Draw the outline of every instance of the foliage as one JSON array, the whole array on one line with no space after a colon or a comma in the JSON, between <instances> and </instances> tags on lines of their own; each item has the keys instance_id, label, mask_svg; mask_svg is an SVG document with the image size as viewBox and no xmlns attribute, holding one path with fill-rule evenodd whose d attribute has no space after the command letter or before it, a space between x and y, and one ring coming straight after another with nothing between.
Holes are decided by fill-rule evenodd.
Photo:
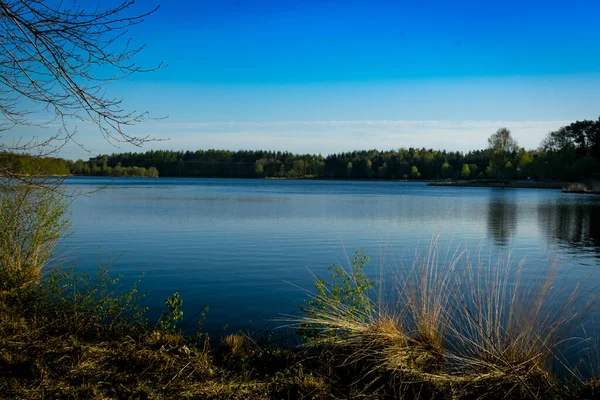
<instances>
[{"instance_id":1,"label":"foliage","mask_svg":"<svg viewBox=\"0 0 600 400\"><path fill-rule=\"evenodd\" d=\"M91 332L95 330L95 334L109 335L145 326L147 308L140 305L140 300L146 296L148 292L140 292L139 287L143 273L133 284L130 290L123 291L119 283L122 277L109 274L113 264L111 260L106 266L98 265L94 274L90 275L87 271L78 271L74 268L61 268L52 270L42 279L35 295L44 301L37 301L38 307L43 307L39 311L41 315L50 316L59 320L61 325L68 326L77 326L80 332ZM104 332L96 332L100 328Z\"/></svg>"},{"instance_id":2,"label":"foliage","mask_svg":"<svg viewBox=\"0 0 600 400\"><path fill-rule=\"evenodd\" d=\"M411 176L413 179L417 179L421 177L421 175L417 167L416 166L412 166L411 171Z\"/></svg>"},{"instance_id":3,"label":"foliage","mask_svg":"<svg viewBox=\"0 0 600 400\"><path fill-rule=\"evenodd\" d=\"M511 172L506 168L502 168L505 164L510 163L510 159L514 158L515 155L519 148L517 141L513 138L510 131L506 128L500 128L497 132L488 138L488 147L490 154L490 162L489 166L494 178L511 178L506 174Z\"/></svg>"},{"instance_id":4,"label":"foliage","mask_svg":"<svg viewBox=\"0 0 600 400\"><path fill-rule=\"evenodd\" d=\"M128 177L158 177L159 175L158 170L153 166L148 167L128 166L124 167L121 163L118 163L112 167L108 165L108 159L105 155L91 159L85 163L81 160L76 161L72 166L71 170L73 174L77 175L92 176L105 176Z\"/></svg>"},{"instance_id":5,"label":"foliage","mask_svg":"<svg viewBox=\"0 0 600 400\"><path fill-rule=\"evenodd\" d=\"M0 154L0 175L11 176L64 176L70 174L71 166L72 162L60 158L48 157L36 157L24 154L17 154L4 152Z\"/></svg>"},{"instance_id":6,"label":"foliage","mask_svg":"<svg viewBox=\"0 0 600 400\"><path fill-rule=\"evenodd\" d=\"M254 151L202 150L192 151L151 150L144 153L125 153L99 156L74 162L60 159L50 159L49 175L63 175L66 167L70 173L78 175L163 177L184 176L188 177L271 178L397 179L508 179L583 180L600 176L600 152L595 150L597 146L595 136L600 130L600 121L578 121L548 135L538 150L519 149L508 128L501 129L490 137L490 148L463 153L421 148L403 148L388 151L370 150L331 154L325 157L313 154L295 154L287 152L258 150ZM22 171L31 171L29 164L46 159L6 154L0 164L19 166ZM470 174L465 178L467 166ZM505 168L510 161L511 168Z\"/></svg>"},{"instance_id":7,"label":"foliage","mask_svg":"<svg viewBox=\"0 0 600 400\"><path fill-rule=\"evenodd\" d=\"M441 166L442 176L444 178L451 178L453 174L453 167L447 162L446 162Z\"/></svg>"},{"instance_id":8,"label":"foliage","mask_svg":"<svg viewBox=\"0 0 600 400\"><path fill-rule=\"evenodd\" d=\"M509 129L505 128L500 128L497 132L492 135L488 138L488 148L494 153L498 153L503 155L517 152L519 148L517 141L513 138Z\"/></svg>"},{"instance_id":9,"label":"foliage","mask_svg":"<svg viewBox=\"0 0 600 400\"><path fill-rule=\"evenodd\" d=\"M183 312L181 309L183 303L178 292L175 292L172 297L167 298L165 302L167 309L163 310L163 314L157 326L160 331L169 332L177 332L177 323L183 319Z\"/></svg>"},{"instance_id":10,"label":"foliage","mask_svg":"<svg viewBox=\"0 0 600 400\"><path fill-rule=\"evenodd\" d=\"M67 232L69 225L67 214L67 202L62 192L46 188L15 183L4 185L0 190L0 292L11 291L35 283L38 279L42 269L54 254L54 246Z\"/></svg>"},{"instance_id":11,"label":"foliage","mask_svg":"<svg viewBox=\"0 0 600 400\"><path fill-rule=\"evenodd\" d=\"M362 321L366 320L368 316L374 309L375 303L369 296L369 292L377 282L367 277L363 269L369 261L369 256L365 255L363 250L357 250L351 262L350 272L338 264L334 264L329 267L330 282L320 277L315 278L315 294L311 300L307 300L300 310L309 318L318 319L322 312L333 309L342 310L345 315ZM317 325L305 321L296 331L307 341L314 341L321 337L323 333L329 336L335 335L333 331L324 331Z\"/></svg>"},{"instance_id":12,"label":"foliage","mask_svg":"<svg viewBox=\"0 0 600 400\"><path fill-rule=\"evenodd\" d=\"M463 164L461 170L461 178L463 179L467 179L470 177L471 173L470 169L468 164Z\"/></svg>"}]
</instances>

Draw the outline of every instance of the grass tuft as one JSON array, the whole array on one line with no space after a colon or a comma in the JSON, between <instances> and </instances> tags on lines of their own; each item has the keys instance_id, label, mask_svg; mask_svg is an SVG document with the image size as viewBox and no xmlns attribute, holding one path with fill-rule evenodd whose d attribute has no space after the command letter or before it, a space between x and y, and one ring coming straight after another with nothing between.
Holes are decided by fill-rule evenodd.
<instances>
[{"instance_id":1,"label":"grass tuft","mask_svg":"<svg viewBox=\"0 0 600 400\"><path fill-rule=\"evenodd\" d=\"M411 268L399 271L396 277L392 304L383 304L381 297L377 312L358 314L330 296L317 297L322 304L299 321L302 326L312 326L318 337L311 337L311 346L323 354L334 354L338 357L319 357L326 363L334 362L349 367L361 365L354 371L354 378L364 387L377 388L386 392L436 395L458 397L493 397L501 393L510 398L556 398L571 397L583 390L595 391L598 385L593 381L585 382L576 367L570 364L564 354L574 349L570 345L577 343L575 332L591 314L598 310L600 296L579 287L567 293L558 278L560 273L558 260L551 259L546 268L524 278L525 262L516 264L502 254L485 259L479 254L473 257L464 249L441 252L435 236L426 251L416 254ZM342 380L333 367L331 378Z\"/></svg>"}]
</instances>

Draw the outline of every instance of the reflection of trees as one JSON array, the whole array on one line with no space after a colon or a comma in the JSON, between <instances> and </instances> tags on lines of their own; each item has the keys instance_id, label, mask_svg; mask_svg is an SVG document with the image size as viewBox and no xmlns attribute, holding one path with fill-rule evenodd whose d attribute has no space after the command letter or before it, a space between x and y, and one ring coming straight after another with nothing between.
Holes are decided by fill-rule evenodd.
<instances>
[{"instance_id":1,"label":"reflection of trees","mask_svg":"<svg viewBox=\"0 0 600 400\"><path fill-rule=\"evenodd\" d=\"M512 237L516 231L517 223L517 203L511 198L510 191L503 190L492 190L488 204L487 223L488 236L492 238L496 245L501 246L508 245Z\"/></svg>"},{"instance_id":2,"label":"reflection of trees","mask_svg":"<svg viewBox=\"0 0 600 400\"><path fill-rule=\"evenodd\" d=\"M600 205L592 204L558 204L543 204L538 209L538 221L541 228L546 234L550 238L574 247L593 247L596 251L600 252Z\"/></svg>"}]
</instances>

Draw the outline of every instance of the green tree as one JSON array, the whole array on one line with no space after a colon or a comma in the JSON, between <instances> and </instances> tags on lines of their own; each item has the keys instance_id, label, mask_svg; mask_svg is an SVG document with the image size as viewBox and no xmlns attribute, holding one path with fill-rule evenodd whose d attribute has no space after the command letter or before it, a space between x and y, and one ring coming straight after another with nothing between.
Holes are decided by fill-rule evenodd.
<instances>
[{"instance_id":1,"label":"green tree","mask_svg":"<svg viewBox=\"0 0 600 400\"><path fill-rule=\"evenodd\" d=\"M472 178L474 178L478 177L479 173L478 172L479 168L478 168L477 164L469 164L469 168L470 172Z\"/></svg>"},{"instance_id":2,"label":"green tree","mask_svg":"<svg viewBox=\"0 0 600 400\"><path fill-rule=\"evenodd\" d=\"M255 175L259 177L260 177L264 175L264 167L262 162L258 161L256 161L255 166Z\"/></svg>"},{"instance_id":3,"label":"green tree","mask_svg":"<svg viewBox=\"0 0 600 400\"><path fill-rule=\"evenodd\" d=\"M509 160L504 166L502 172L502 174L503 178L508 179L512 179L514 176L516 172L511 162Z\"/></svg>"},{"instance_id":4,"label":"green tree","mask_svg":"<svg viewBox=\"0 0 600 400\"><path fill-rule=\"evenodd\" d=\"M489 166L491 170L491 174L499 179L502 172L501 166L504 166L511 156L515 154L519 149L517 141L512 138L510 130L506 128L500 128L497 132L488 138L488 149L490 153L490 162Z\"/></svg>"},{"instance_id":5,"label":"green tree","mask_svg":"<svg viewBox=\"0 0 600 400\"><path fill-rule=\"evenodd\" d=\"M411 177L414 179L418 179L422 176L421 175L417 167L416 166L412 166L411 173Z\"/></svg>"},{"instance_id":6,"label":"green tree","mask_svg":"<svg viewBox=\"0 0 600 400\"><path fill-rule=\"evenodd\" d=\"M519 159L517 165L518 173L520 178L525 178L531 174L531 166L533 161L529 153L525 149L521 149L519 155Z\"/></svg>"},{"instance_id":7,"label":"green tree","mask_svg":"<svg viewBox=\"0 0 600 400\"><path fill-rule=\"evenodd\" d=\"M348 162L346 166L346 176L348 177L352 177L352 174L353 166L352 162Z\"/></svg>"},{"instance_id":8,"label":"green tree","mask_svg":"<svg viewBox=\"0 0 600 400\"><path fill-rule=\"evenodd\" d=\"M444 162L444 163L441 168L441 175L442 177L447 179L452 177L454 170L452 166L447 162Z\"/></svg>"},{"instance_id":9,"label":"green tree","mask_svg":"<svg viewBox=\"0 0 600 400\"><path fill-rule=\"evenodd\" d=\"M468 164L463 164L461 170L461 178L464 179L469 179L470 175L471 177L471 172Z\"/></svg>"},{"instance_id":10,"label":"green tree","mask_svg":"<svg viewBox=\"0 0 600 400\"><path fill-rule=\"evenodd\" d=\"M365 174L367 178L371 178L373 174L372 167L372 163L371 159L367 159L366 163L365 164Z\"/></svg>"}]
</instances>

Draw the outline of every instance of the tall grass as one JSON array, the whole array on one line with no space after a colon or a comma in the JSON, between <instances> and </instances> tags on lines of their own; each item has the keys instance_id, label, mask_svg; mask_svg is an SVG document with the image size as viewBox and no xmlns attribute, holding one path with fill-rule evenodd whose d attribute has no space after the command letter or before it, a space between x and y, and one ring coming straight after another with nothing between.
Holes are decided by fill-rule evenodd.
<instances>
[{"instance_id":1,"label":"tall grass","mask_svg":"<svg viewBox=\"0 0 600 400\"><path fill-rule=\"evenodd\" d=\"M345 355L342 362L346 366L361 365L360 373L371 385L377 381L394 390L418 387L432 393L463 397L504 393L509 398L561 398L573 389L572 380L582 388L585 384L575 365L568 362L564 354L574 350L581 341L574 333L598 308L600 297L578 285L568 291L561 276L560 264L556 258L550 258L544 268L525 276L526 262L514 263L509 254L491 254L484 258L479 250L474 255L462 247L441 251L438 237L433 237L425 251L416 251L411 267L395 271L393 292L386 302L381 295L376 312L364 313L353 312L345 302L329 301L327 293L315 296L321 305L299 321L314 327L321 334L309 344L313 349Z\"/></svg>"}]
</instances>

